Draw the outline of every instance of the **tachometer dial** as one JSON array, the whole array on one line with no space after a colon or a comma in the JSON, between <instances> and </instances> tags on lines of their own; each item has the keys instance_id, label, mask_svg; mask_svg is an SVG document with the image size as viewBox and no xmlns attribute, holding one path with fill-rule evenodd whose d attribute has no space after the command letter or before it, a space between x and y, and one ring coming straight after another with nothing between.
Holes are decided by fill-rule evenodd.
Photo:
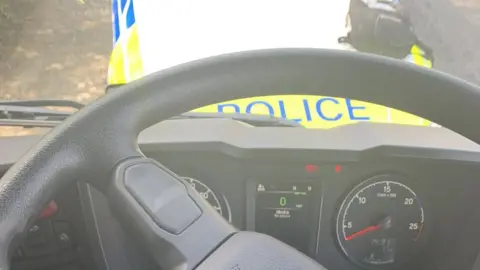
<instances>
[{"instance_id":1,"label":"tachometer dial","mask_svg":"<svg viewBox=\"0 0 480 270\"><path fill-rule=\"evenodd\" d=\"M205 200L209 202L212 207L220 214L226 218L230 223L231 218L230 209L228 203L225 197L217 194L210 188L207 185L196 179L188 177L182 177L185 181L191 185Z\"/></svg>"},{"instance_id":2,"label":"tachometer dial","mask_svg":"<svg viewBox=\"0 0 480 270\"><path fill-rule=\"evenodd\" d=\"M420 201L415 192L403 183L400 177L389 175L380 175L372 178L362 183L353 189L342 203L337 219L337 236L341 248L349 259L356 263L364 266L385 265L397 264L407 261L414 253L418 252L419 242L424 226L424 210Z\"/></svg>"}]
</instances>

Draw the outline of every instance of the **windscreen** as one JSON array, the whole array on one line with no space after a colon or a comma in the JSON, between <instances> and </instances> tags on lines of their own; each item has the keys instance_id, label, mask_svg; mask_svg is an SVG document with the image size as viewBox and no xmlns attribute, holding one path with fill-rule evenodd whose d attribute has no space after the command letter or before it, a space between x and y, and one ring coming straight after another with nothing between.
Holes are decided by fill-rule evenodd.
<instances>
[{"instance_id":1,"label":"windscreen","mask_svg":"<svg viewBox=\"0 0 480 270\"><path fill-rule=\"evenodd\" d=\"M290 1L256 0L230 1L210 0L196 1L188 0L168 1L146 0L72 0L64 1L2 0L0 4L0 95L3 100L62 99L72 100L87 104L104 95L107 88L129 83L153 72L198 59L233 52L272 48L322 48L380 55L429 69L437 69L474 83L480 83L480 34L480 2L469 0L343 0L329 1L307 0ZM236 100L230 100L196 109L195 112L240 113L270 115L293 120L308 128L332 128L362 122L370 122L434 127L439 126L424 119L395 109L342 97L284 95L263 97L259 96ZM25 135L49 130L28 129L2 126L0 136Z\"/></svg>"}]
</instances>

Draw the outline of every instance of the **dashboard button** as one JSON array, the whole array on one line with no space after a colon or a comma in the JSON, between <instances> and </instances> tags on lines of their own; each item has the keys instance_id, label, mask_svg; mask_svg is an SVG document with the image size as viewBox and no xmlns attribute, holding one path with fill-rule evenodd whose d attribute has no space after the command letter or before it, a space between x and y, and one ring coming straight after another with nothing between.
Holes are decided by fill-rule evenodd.
<instances>
[{"instance_id":1,"label":"dashboard button","mask_svg":"<svg viewBox=\"0 0 480 270\"><path fill-rule=\"evenodd\" d=\"M75 244L72 225L68 222L62 221L58 221L54 222L54 228L58 245L60 249L72 248L76 245Z\"/></svg>"},{"instance_id":2,"label":"dashboard button","mask_svg":"<svg viewBox=\"0 0 480 270\"><path fill-rule=\"evenodd\" d=\"M44 231L48 230L48 229L41 225L34 224L29 230L27 238L26 243L29 247L33 247L40 246L48 244L49 241L48 236Z\"/></svg>"},{"instance_id":3,"label":"dashboard button","mask_svg":"<svg viewBox=\"0 0 480 270\"><path fill-rule=\"evenodd\" d=\"M55 252L57 249L56 243L54 237L53 231L50 220L41 220L36 223L29 229L25 243L23 249L26 257L35 256L41 256L50 254Z\"/></svg>"}]
</instances>

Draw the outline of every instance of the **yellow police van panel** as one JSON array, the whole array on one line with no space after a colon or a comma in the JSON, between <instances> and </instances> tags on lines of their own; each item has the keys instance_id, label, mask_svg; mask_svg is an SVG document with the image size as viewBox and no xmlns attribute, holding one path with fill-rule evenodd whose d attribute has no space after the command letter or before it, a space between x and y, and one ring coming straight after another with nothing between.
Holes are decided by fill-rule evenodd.
<instances>
[{"instance_id":1,"label":"yellow police van panel","mask_svg":"<svg viewBox=\"0 0 480 270\"><path fill-rule=\"evenodd\" d=\"M194 112L213 112L236 113L243 113L265 115L270 115L294 120L308 128L321 128L326 129L364 121L368 122L400 124L424 126L431 126L431 122L410 114L401 111L370 103L348 99L333 97L302 95L285 95L281 96L269 96L249 98L228 101L204 107L194 110Z\"/></svg>"},{"instance_id":2,"label":"yellow police van panel","mask_svg":"<svg viewBox=\"0 0 480 270\"><path fill-rule=\"evenodd\" d=\"M114 45L110 58L108 72L107 81L109 85L116 85L123 84L135 80L144 76L143 65L139 47L139 43L137 26L135 24L124 31L124 34L120 35L117 41Z\"/></svg>"}]
</instances>

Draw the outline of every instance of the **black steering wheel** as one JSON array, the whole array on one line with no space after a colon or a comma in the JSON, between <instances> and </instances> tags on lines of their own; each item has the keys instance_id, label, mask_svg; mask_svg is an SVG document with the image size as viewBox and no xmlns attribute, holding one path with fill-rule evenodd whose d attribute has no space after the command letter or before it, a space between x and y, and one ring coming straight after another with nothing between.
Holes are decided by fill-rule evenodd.
<instances>
[{"instance_id":1,"label":"black steering wheel","mask_svg":"<svg viewBox=\"0 0 480 270\"><path fill-rule=\"evenodd\" d=\"M0 181L0 270L8 270L11 251L40 211L62 187L78 180L86 180L107 194L111 205L120 221L143 245L163 269L324 269L320 265L292 248L268 236L251 232L239 232L222 218L195 192L172 172L142 154L137 146L137 138L140 131L160 121L193 109L222 101L261 95L296 94L337 96L377 103L419 115L451 129L478 143L480 142L480 129L476 124L480 111L480 91L478 87L444 74L382 57L351 52L314 49L274 49L230 54L196 61L150 75L124 86L85 107L56 127L10 168Z\"/></svg>"}]
</instances>

